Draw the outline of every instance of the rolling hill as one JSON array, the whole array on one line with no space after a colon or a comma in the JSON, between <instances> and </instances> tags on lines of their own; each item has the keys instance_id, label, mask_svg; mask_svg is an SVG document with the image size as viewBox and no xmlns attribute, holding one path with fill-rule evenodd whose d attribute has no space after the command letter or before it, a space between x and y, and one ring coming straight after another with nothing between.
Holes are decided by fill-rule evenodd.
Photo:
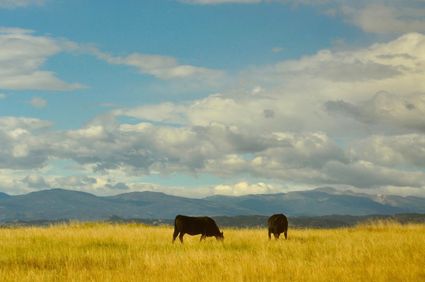
<instances>
[{"instance_id":1,"label":"rolling hill","mask_svg":"<svg viewBox=\"0 0 425 282\"><path fill-rule=\"evenodd\" d=\"M313 190L273 194L249 195L236 197L230 196L213 196L197 199L173 196L157 192L134 192L121 194L113 196L96 196L88 193L61 189L44 190L16 196L0 193L0 222L73 219L80 220L104 220L113 217L124 218L131 218L172 219L177 214L223 216L252 215L269 215L275 213L284 213L290 216L361 215L379 214L386 215L401 213L425 213L425 198L415 197L404 197L392 195L378 196L349 192L340 192L331 188L320 188Z\"/></svg>"}]
</instances>

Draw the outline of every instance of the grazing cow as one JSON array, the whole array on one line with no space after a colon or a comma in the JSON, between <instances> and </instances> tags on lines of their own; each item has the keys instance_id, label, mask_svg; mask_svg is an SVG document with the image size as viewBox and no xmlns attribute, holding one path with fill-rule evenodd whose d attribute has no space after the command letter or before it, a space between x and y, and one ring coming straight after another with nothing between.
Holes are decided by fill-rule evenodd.
<instances>
[{"instance_id":1,"label":"grazing cow","mask_svg":"<svg viewBox=\"0 0 425 282\"><path fill-rule=\"evenodd\" d=\"M287 217L283 214L275 214L268 218L268 236L270 240L271 238L271 234L273 234L276 240L277 239L278 239L281 233L284 233L285 239L287 239L288 222Z\"/></svg>"},{"instance_id":2,"label":"grazing cow","mask_svg":"<svg viewBox=\"0 0 425 282\"><path fill-rule=\"evenodd\" d=\"M214 236L218 240L224 240L223 232L220 231L216 223L212 218L208 217L192 217L180 215L177 215L175 219L174 231L173 236L173 244L178 235L181 243L183 243L183 238L184 234L195 235L201 234L200 242L207 237Z\"/></svg>"}]
</instances>

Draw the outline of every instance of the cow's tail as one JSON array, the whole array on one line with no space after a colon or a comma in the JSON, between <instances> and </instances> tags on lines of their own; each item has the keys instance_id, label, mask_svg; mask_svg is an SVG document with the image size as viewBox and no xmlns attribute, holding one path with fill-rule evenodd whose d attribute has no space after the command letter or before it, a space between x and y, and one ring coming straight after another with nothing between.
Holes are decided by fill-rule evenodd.
<instances>
[{"instance_id":1,"label":"cow's tail","mask_svg":"<svg viewBox=\"0 0 425 282\"><path fill-rule=\"evenodd\" d=\"M178 217L177 215L174 221L174 229L172 242L174 243L175 240L179 233L178 229L177 228L177 217Z\"/></svg>"},{"instance_id":2,"label":"cow's tail","mask_svg":"<svg viewBox=\"0 0 425 282\"><path fill-rule=\"evenodd\" d=\"M174 223L175 230L176 229L177 223L177 219L181 216L179 215L178 214L175 218Z\"/></svg>"},{"instance_id":3,"label":"cow's tail","mask_svg":"<svg viewBox=\"0 0 425 282\"><path fill-rule=\"evenodd\" d=\"M174 223L174 229L176 232L177 228L177 219L179 216L178 214L175 218Z\"/></svg>"}]
</instances>

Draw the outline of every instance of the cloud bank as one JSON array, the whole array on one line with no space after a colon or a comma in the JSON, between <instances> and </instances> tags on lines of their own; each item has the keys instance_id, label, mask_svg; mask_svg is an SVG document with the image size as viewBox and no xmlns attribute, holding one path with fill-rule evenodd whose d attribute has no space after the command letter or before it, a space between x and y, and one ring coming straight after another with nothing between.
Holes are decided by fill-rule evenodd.
<instances>
[{"instance_id":1,"label":"cloud bank","mask_svg":"<svg viewBox=\"0 0 425 282\"><path fill-rule=\"evenodd\" d=\"M246 193L265 193L279 191L279 187L291 184L308 187L323 185L341 186L367 190L376 189L388 190L396 188L400 191L425 191L425 155L423 151L425 114L425 36L419 33L407 33L389 42L374 44L364 48L343 51L325 50L294 60L287 60L265 66L253 67L239 73L233 80L246 83L207 97L183 102L170 102L116 109L94 119L81 128L62 130L53 129L49 121L22 117L0 117L0 184L23 190L44 187L77 187L97 191L129 191L142 188L161 189L148 183L140 184L140 178L154 174L169 175L177 173L191 175L207 174L227 179L238 177L234 183L201 188L204 193L238 195ZM161 57L116 57L102 53L108 63L130 65L146 73L180 66L175 60ZM26 50L35 61L14 71L18 74L23 68L32 73L37 72L44 58L61 50L47 38L39 38L22 31L18 40L36 40L43 48ZM51 164L56 161L69 162L77 168L78 174L65 177L54 171ZM7 77L15 74L3 73L0 77ZM263 179L282 185L265 183ZM20 54L15 57L19 63Z\"/></svg>"}]
</instances>

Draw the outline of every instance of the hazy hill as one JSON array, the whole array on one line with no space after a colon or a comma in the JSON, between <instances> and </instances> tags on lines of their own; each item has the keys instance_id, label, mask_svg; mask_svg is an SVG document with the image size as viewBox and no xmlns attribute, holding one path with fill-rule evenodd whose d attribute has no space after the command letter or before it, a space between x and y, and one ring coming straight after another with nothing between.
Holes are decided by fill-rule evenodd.
<instances>
[{"instance_id":1,"label":"hazy hill","mask_svg":"<svg viewBox=\"0 0 425 282\"><path fill-rule=\"evenodd\" d=\"M0 192L0 222L68 219L89 220L101 220L113 217L124 218L135 218L172 219L177 214L221 216L252 215L269 215L275 213L284 213L290 216L358 215L382 214L387 215L402 213L425 213L425 198L413 197L403 197L391 195L378 196L349 192L340 192L331 188L321 188L316 190L262 195L250 195L237 197L223 196L215 196L197 199L173 196L156 192L135 192L105 197L96 196L88 193L58 189L45 190L17 196L10 196Z\"/></svg>"}]
</instances>

